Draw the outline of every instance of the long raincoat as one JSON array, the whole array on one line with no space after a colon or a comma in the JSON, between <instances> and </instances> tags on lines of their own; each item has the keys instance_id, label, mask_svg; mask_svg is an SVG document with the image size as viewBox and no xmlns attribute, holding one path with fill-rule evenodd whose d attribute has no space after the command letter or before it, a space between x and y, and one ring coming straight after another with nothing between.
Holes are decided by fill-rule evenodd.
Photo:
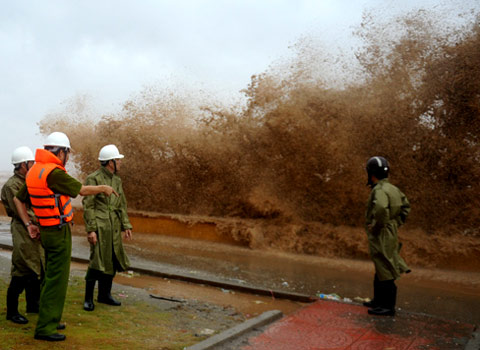
<instances>
[{"instance_id":1,"label":"long raincoat","mask_svg":"<svg viewBox=\"0 0 480 350\"><path fill-rule=\"evenodd\" d=\"M19 216L13 200L13 198L18 191L25 183L25 176L16 171L13 176L9 178L2 188L1 193L1 199L8 216L12 217L11 224L11 229L13 246L11 275L21 277L30 275L33 273L42 278L45 264L44 253L40 240L35 240L31 239L27 230ZM35 217L32 210L28 208L28 213L31 218Z\"/></svg>"},{"instance_id":2,"label":"long raincoat","mask_svg":"<svg viewBox=\"0 0 480 350\"><path fill-rule=\"evenodd\" d=\"M118 197L113 195L107 197L104 193L83 198L84 217L86 232L97 232L97 245L91 245L89 268L100 271L106 274L114 275L116 271L125 271L130 265L130 261L124 249L122 241L122 231L132 228L127 213L127 202L123 191L121 178L107 170L104 166L88 176L84 185L110 185L119 195ZM113 255L115 255L118 265L114 264Z\"/></svg>"},{"instance_id":3,"label":"long raincoat","mask_svg":"<svg viewBox=\"0 0 480 350\"><path fill-rule=\"evenodd\" d=\"M398 278L401 274L410 270L399 254L401 246L398 240L398 227L404 224L410 211L410 205L405 195L395 186L389 183L388 179L381 179L373 188L370 194L367 206L366 215L366 230L369 244L370 256L374 263L376 275L380 281L393 280Z\"/></svg>"}]
</instances>

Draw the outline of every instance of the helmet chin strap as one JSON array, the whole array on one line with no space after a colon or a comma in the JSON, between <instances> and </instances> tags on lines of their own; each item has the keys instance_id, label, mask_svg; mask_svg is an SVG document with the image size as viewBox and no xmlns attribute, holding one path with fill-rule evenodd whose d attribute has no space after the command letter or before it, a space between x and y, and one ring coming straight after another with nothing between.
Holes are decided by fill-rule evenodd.
<instances>
[{"instance_id":1,"label":"helmet chin strap","mask_svg":"<svg viewBox=\"0 0 480 350\"><path fill-rule=\"evenodd\" d=\"M116 159L112 159L114 166L114 174L118 173L117 172L117 168Z\"/></svg>"},{"instance_id":2,"label":"helmet chin strap","mask_svg":"<svg viewBox=\"0 0 480 350\"><path fill-rule=\"evenodd\" d=\"M62 162L64 167L66 166L67 154L67 150L68 149L64 148L63 147L64 157Z\"/></svg>"},{"instance_id":3,"label":"helmet chin strap","mask_svg":"<svg viewBox=\"0 0 480 350\"><path fill-rule=\"evenodd\" d=\"M367 174L368 178L367 183L366 185L373 189L373 188L376 184L375 182L374 184L372 177L373 175L371 173L367 173L368 175Z\"/></svg>"}]
</instances>

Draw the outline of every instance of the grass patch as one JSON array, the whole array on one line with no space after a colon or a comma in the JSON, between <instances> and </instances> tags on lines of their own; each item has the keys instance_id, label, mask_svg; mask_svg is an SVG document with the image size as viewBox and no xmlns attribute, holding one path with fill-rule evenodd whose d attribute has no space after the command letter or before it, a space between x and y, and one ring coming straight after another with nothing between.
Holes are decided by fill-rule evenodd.
<instances>
[{"instance_id":1,"label":"grass patch","mask_svg":"<svg viewBox=\"0 0 480 350\"><path fill-rule=\"evenodd\" d=\"M173 312L162 311L150 304L138 298L122 299L122 306L116 307L95 303L95 310L91 312L83 311L84 287L84 279L74 276L70 279L62 321L66 323L67 329L61 332L67 335L66 341L56 343L34 340L33 336L37 318L37 314L30 314L26 315L30 322L25 325L18 325L6 320L6 307L3 306L0 316L0 348L4 350L21 350L84 349L114 350L133 349L182 349L201 340L189 331L182 328L181 322L173 317ZM6 299L7 282L0 278L0 299L3 305ZM24 316L25 306L24 292L19 299L19 310Z\"/></svg>"}]
</instances>

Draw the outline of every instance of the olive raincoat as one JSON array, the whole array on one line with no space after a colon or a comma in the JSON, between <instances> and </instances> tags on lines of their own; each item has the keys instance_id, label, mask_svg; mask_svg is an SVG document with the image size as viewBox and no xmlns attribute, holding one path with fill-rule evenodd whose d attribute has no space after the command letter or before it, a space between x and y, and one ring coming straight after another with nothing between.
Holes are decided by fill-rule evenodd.
<instances>
[{"instance_id":1,"label":"olive raincoat","mask_svg":"<svg viewBox=\"0 0 480 350\"><path fill-rule=\"evenodd\" d=\"M389 183L388 179L382 179L373 187L368 201L366 215L366 230L368 238L370 254L375 266L375 271L380 281L393 280L398 278L401 274L410 270L399 254L401 245L398 241L398 227L404 224L410 211L410 205L405 195L396 187Z\"/></svg>"},{"instance_id":2,"label":"olive raincoat","mask_svg":"<svg viewBox=\"0 0 480 350\"><path fill-rule=\"evenodd\" d=\"M25 176L16 171L13 176L9 178L2 188L1 193L1 198L2 202L5 207L8 216L12 217L11 224L11 229L13 246L12 259L12 276L20 276L18 277L28 276L34 273L40 278L43 276L44 266L45 266L44 253L40 240L35 240L31 239L27 230L22 221L18 215L17 210L13 201L13 198L18 191L25 183ZM35 217L32 210L28 208L28 213L33 222Z\"/></svg>"},{"instance_id":3,"label":"olive raincoat","mask_svg":"<svg viewBox=\"0 0 480 350\"><path fill-rule=\"evenodd\" d=\"M130 265L129 259L124 249L122 241L122 231L132 228L127 213L127 205L120 177L108 171L104 166L88 176L84 185L110 185L120 196L112 195L108 197L104 193L83 198L84 217L86 232L97 232L97 245L91 245L90 260L89 268L100 271L106 274L114 275L116 270L123 271L127 269ZM115 256L118 264L114 264L113 256Z\"/></svg>"}]
</instances>

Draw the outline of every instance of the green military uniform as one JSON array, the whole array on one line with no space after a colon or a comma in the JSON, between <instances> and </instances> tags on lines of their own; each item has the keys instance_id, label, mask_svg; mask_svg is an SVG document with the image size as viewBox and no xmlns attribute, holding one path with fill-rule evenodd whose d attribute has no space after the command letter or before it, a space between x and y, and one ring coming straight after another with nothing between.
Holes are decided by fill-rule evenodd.
<instances>
[{"instance_id":1,"label":"green military uniform","mask_svg":"<svg viewBox=\"0 0 480 350\"><path fill-rule=\"evenodd\" d=\"M115 276L116 271L124 271L131 265L123 246L121 232L128 229L132 229L127 213L127 202L123 191L121 178L112 173L103 166L86 178L85 185L110 185L120 196L107 196L104 194L99 194L83 198L84 217L86 232L97 232L97 244L91 246L89 270L86 279L99 279L95 276L89 277L99 273Z\"/></svg>"},{"instance_id":2,"label":"green military uniform","mask_svg":"<svg viewBox=\"0 0 480 350\"><path fill-rule=\"evenodd\" d=\"M31 239L24 224L18 215L17 210L13 201L13 198L18 191L25 183L25 176L16 171L13 176L9 178L2 188L1 193L1 198L2 202L5 207L8 216L12 218L11 223L11 229L13 246L12 259L12 276L27 276L33 273L40 277L43 275L44 255L43 249L39 241ZM35 216L32 210L28 208L28 216L34 220Z\"/></svg>"},{"instance_id":3,"label":"green military uniform","mask_svg":"<svg viewBox=\"0 0 480 350\"><path fill-rule=\"evenodd\" d=\"M25 176L18 171L15 171L13 176L9 178L2 188L1 193L1 199L6 211L7 215L12 218L11 223L11 229L13 248L11 273L12 279L7 294L7 318L18 313L18 298L25 288L27 304L27 312L38 312L39 289L44 270L44 252L42 247L40 241L31 239L27 230L17 211L13 198L18 191L25 183ZM34 222L35 218L33 211L29 208L27 212Z\"/></svg>"},{"instance_id":4,"label":"green military uniform","mask_svg":"<svg viewBox=\"0 0 480 350\"><path fill-rule=\"evenodd\" d=\"M375 271L377 276L380 281L393 280L399 278L401 273L409 272L409 268L399 254L401 245L399 244L397 231L399 226L403 225L410 211L410 205L405 195L385 178L381 180L373 187L368 201L366 215L366 229L368 238L370 254L375 266Z\"/></svg>"},{"instance_id":5,"label":"green military uniform","mask_svg":"<svg viewBox=\"0 0 480 350\"><path fill-rule=\"evenodd\" d=\"M56 333L56 329L61 319L63 311L70 272L71 250L72 246L71 229L70 224L66 224L60 228L57 226L50 227L40 226L40 231L41 241L46 253L45 277L43 283L40 298L40 309L35 334L47 336ZM82 184L61 169L55 169L47 176L47 186L54 192L75 198L81 190ZM29 195L25 184L19 191L16 196L21 202L29 202Z\"/></svg>"}]
</instances>

